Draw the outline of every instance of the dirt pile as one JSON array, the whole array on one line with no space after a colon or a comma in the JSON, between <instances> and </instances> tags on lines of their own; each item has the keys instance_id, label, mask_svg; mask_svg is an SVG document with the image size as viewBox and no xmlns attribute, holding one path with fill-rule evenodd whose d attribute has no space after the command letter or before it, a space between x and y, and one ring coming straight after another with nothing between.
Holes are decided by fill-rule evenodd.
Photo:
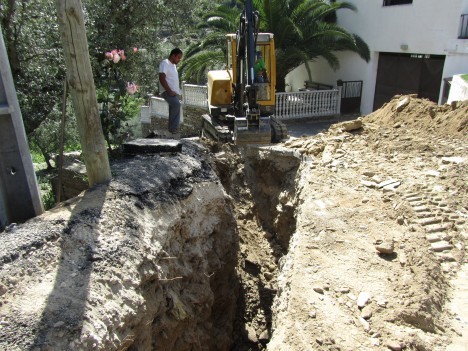
<instances>
[{"instance_id":1,"label":"dirt pile","mask_svg":"<svg viewBox=\"0 0 468 351\"><path fill-rule=\"evenodd\" d=\"M278 294L273 305L274 319L269 350L446 350L448 346L460 351L451 339L466 336L466 310L454 316L448 307L453 292L450 282L466 264L465 252L468 205L466 198L467 171L466 158L468 146L465 140L468 105L438 107L429 101L403 96L394 99L380 110L359 120L336 124L327 132L314 137L291 140L285 145L300 151L304 159L298 182L296 231L292 237L289 251L282 264L278 281Z\"/></svg>"}]
</instances>

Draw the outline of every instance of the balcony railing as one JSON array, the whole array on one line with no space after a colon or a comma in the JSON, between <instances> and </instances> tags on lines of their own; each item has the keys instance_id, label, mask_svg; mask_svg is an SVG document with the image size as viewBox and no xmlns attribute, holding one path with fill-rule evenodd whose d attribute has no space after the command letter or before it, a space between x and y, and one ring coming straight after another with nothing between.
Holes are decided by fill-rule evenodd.
<instances>
[{"instance_id":1,"label":"balcony railing","mask_svg":"<svg viewBox=\"0 0 468 351\"><path fill-rule=\"evenodd\" d=\"M464 14L462 15L461 16L461 21L460 26L459 39L468 39L468 14Z\"/></svg>"}]
</instances>

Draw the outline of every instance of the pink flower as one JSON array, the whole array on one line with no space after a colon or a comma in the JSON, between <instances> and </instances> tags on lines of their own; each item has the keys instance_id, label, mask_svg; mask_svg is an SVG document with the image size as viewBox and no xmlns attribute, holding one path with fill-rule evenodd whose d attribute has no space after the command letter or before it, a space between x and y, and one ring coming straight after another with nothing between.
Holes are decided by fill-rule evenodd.
<instances>
[{"instance_id":1,"label":"pink flower","mask_svg":"<svg viewBox=\"0 0 468 351\"><path fill-rule=\"evenodd\" d=\"M111 51L112 56L112 60L114 63L118 63L120 60L121 59L119 55L117 50L115 49Z\"/></svg>"},{"instance_id":2,"label":"pink flower","mask_svg":"<svg viewBox=\"0 0 468 351\"><path fill-rule=\"evenodd\" d=\"M113 58L113 54L111 52L107 52L106 51L105 56L108 60L112 60Z\"/></svg>"},{"instance_id":3,"label":"pink flower","mask_svg":"<svg viewBox=\"0 0 468 351\"><path fill-rule=\"evenodd\" d=\"M124 50L120 50L119 49L118 54L123 61L127 60L126 59L126 57L124 51Z\"/></svg>"},{"instance_id":4,"label":"pink flower","mask_svg":"<svg viewBox=\"0 0 468 351\"><path fill-rule=\"evenodd\" d=\"M137 53L138 49L139 48L135 47L133 49L133 53Z\"/></svg>"},{"instance_id":5,"label":"pink flower","mask_svg":"<svg viewBox=\"0 0 468 351\"><path fill-rule=\"evenodd\" d=\"M127 84L126 89L128 94L132 95L136 93L137 92L139 87L137 85L133 83L127 82Z\"/></svg>"}]
</instances>

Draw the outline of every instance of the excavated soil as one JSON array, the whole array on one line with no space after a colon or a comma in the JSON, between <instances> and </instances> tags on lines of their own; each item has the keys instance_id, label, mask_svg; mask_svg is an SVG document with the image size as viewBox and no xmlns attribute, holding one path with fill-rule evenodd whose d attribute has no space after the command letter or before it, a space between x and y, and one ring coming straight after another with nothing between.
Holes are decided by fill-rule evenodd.
<instances>
[{"instance_id":1,"label":"excavated soil","mask_svg":"<svg viewBox=\"0 0 468 351\"><path fill-rule=\"evenodd\" d=\"M398 96L371 115L341 123L316 135L292 138L279 145L242 147L184 140L182 153L128 157L113 164L113 182L96 188L23 225L13 226L0 235L0 348L7 350L394 350L434 350L463 351L468 343L467 225L467 102L441 106L410 96Z\"/></svg>"}]
</instances>

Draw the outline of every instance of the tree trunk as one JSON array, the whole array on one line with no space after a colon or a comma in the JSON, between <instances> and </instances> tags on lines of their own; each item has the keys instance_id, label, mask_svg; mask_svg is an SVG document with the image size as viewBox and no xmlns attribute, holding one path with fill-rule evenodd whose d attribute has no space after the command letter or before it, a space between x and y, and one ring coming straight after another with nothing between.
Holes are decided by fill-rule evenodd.
<instances>
[{"instance_id":1,"label":"tree trunk","mask_svg":"<svg viewBox=\"0 0 468 351\"><path fill-rule=\"evenodd\" d=\"M81 1L77 0L56 0L57 13L67 71L67 80L75 111L85 165L90 186L111 180L111 172L101 124L91 66Z\"/></svg>"}]
</instances>

